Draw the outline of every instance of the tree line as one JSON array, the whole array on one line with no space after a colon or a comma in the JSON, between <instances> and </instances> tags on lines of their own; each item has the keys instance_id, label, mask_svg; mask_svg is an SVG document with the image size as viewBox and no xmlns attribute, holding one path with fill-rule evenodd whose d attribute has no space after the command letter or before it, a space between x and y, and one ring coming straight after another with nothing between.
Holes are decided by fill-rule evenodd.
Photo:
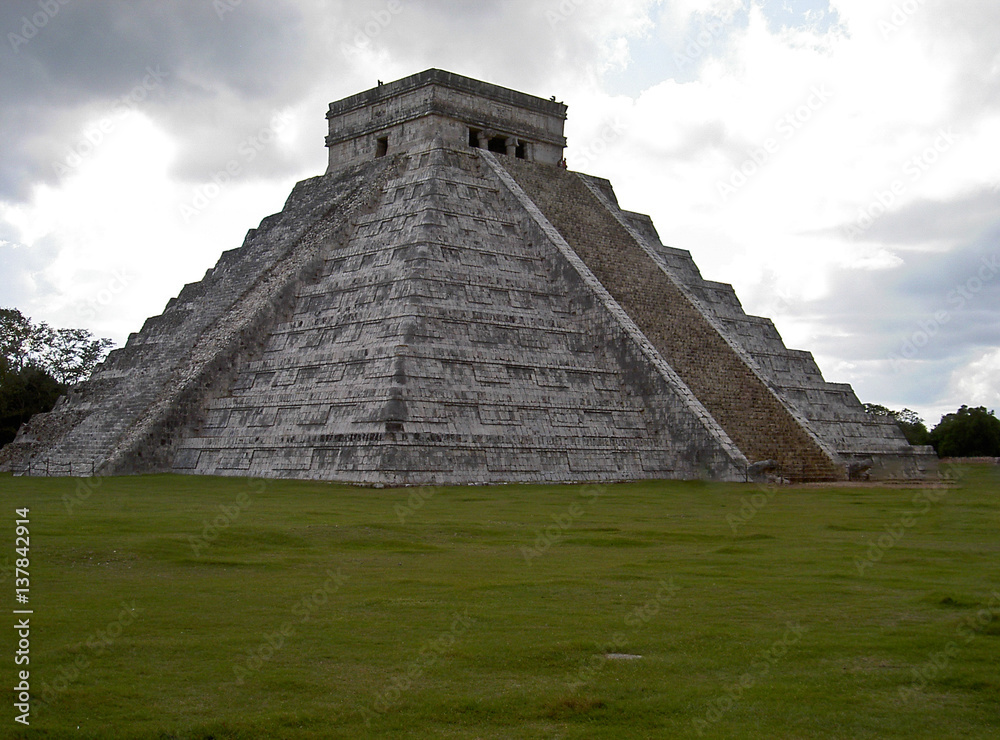
<instances>
[{"instance_id":1,"label":"tree line","mask_svg":"<svg viewBox=\"0 0 1000 740\"><path fill-rule=\"evenodd\" d=\"M13 440L19 427L34 414L51 410L59 397L72 385L85 379L113 346L113 342L106 338L97 339L86 329L55 329L44 322L34 323L17 309L0 308L0 447Z\"/></svg>"},{"instance_id":2,"label":"tree line","mask_svg":"<svg viewBox=\"0 0 1000 740\"><path fill-rule=\"evenodd\" d=\"M932 445L939 457L1000 457L1000 419L996 418L994 411L981 406L973 408L963 404L955 413L946 414L931 431L917 413L909 409L895 411L876 404L865 404L866 411L871 414L890 417L896 421L909 443L915 445Z\"/></svg>"}]
</instances>

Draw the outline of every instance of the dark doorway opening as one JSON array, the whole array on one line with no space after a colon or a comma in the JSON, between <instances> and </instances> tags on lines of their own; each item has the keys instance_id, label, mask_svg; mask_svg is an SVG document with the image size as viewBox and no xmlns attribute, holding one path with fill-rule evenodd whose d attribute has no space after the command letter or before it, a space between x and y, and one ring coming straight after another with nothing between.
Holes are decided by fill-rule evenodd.
<instances>
[{"instance_id":1,"label":"dark doorway opening","mask_svg":"<svg viewBox=\"0 0 1000 740\"><path fill-rule=\"evenodd\" d=\"M516 158L521 159L526 159L526 150L527 148L525 143L519 141L517 144L515 154Z\"/></svg>"},{"instance_id":2,"label":"dark doorway opening","mask_svg":"<svg viewBox=\"0 0 1000 740\"><path fill-rule=\"evenodd\" d=\"M506 154L506 140L504 137L496 136L490 139L488 147L489 151L501 154Z\"/></svg>"},{"instance_id":3,"label":"dark doorway opening","mask_svg":"<svg viewBox=\"0 0 1000 740\"><path fill-rule=\"evenodd\" d=\"M473 148L479 148L479 143L480 131L476 129L470 128L469 131L469 146Z\"/></svg>"},{"instance_id":4,"label":"dark doorway opening","mask_svg":"<svg viewBox=\"0 0 1000 740\"><path fill-rule=\"evenodd\" d=\"M388 136L384 137L378 137L376 144L376 158L385 157L388 151Z\"/></svg>"}]
</instances>

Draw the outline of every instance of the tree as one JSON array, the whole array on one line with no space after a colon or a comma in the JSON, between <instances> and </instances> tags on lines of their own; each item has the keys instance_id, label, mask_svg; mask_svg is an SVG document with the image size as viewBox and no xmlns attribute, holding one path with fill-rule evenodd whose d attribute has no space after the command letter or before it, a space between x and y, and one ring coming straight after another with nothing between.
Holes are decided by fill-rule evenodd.
<instances>
[{"instance_id":1,"label":"tree","mask_svg":"<svg viewBox=\"0 0 1000 740\"><path fill-rule=\"evenodd\" d=\"M45 323L34 324L17 309L0 308L0 446L12 441L20 425L35 414L52 410L59 396L71 385L85 379L103 358L112 344L110 339L94 339L89 331L84 329L54 329Z\"/></svg>"},{"instance_id":2,"label":"tree","mask_svg":"<svg viewBox=\"0 0 1000 740\"><path fill-rule=\"evenodd\" d=\"M58 399L65 391L67 386L60 383L43 370L32 365L18 372L0 369L0 447L12 441L21 425L30 419L34 414L50 411Z\"/></svg>"},{"instance_id":3,"label":"tree","mask_svg":"<svg viewBox=\"0 0 1000 740\"><path fill-rule=\"evenodd\" d=\"M0 313L0 355L4 368L17 372L33 367L44 370L62 384L72 384L85 379L107 353L114 342L106 338L94 339L90 331L83 329L54 329L44 322L34 324L17 309L1 308Z\"/></svg>"},{"instance_id":4,"label":"tree","mask_svg":"<svg viewBox=\"0 0 1000 740\"><path fill-rule=\"evenodd\" d=\"M930 434L922 418L916 412L905 408L896 414L896 421L903 432L908 442L912 445L930 445Z\"/></svg>"},{"instance_id":5,"label":"tree","mask_svg":"<svg viewBox=\"0 0 1000 740\"><path fill-rule=\"evenodd\" d=\"M872 415L879 416L893 416L897 413L882 405L867 403L864 406L866 412Z\"/></svg>"},{"instance_id":6,"label":"tree","mask_svg":"<svg viewBox=\"0 0 1000 740\"><path fill-rule=\"evenodd\" d=\"M3 308L0 312L0 358L5 370L21 371L27 363L32 347L32 340L35 330L29 319L21 314L20 310Z\"/></svg>"},{"instance_id":7,"label":"tree","mask_svg":"<svg viewBox=\"0 0 1000 740\"><path fill-rule=\"evenodd\" d=\"M916 412L905 408L901 411L892 410L884 406L876 404L865 404L865 409L869 414L894 418L910 445L930 445L929 433L923 420Z\"/></svg>"},{"instance_id":8,"label":"tree","mask_svg":"<svg viewBox=\"0 0 1000 740\"><path fill-rule=\"evenodd\" d=\"M38 327L43 333L44 339L40 353L41 365L61 383L72 385L86 378L104 356L113 343L109 338L93 339L91 333L84 329L63 329L53 330L44 323Z\"/></svg>"},{"instance_id":9,"label":"tree","mask_svg":"<svg viewBox=\"0 0 1000 740\"><path fill-rule=\"evenodd\" d=\"M970 408L964 404L956 413L945 415L940 422L930 433L930 441L940 457L1000 457L1000 419L996 418L993 411L989 411L984 407Z\"/></svg>"}]
</instances>

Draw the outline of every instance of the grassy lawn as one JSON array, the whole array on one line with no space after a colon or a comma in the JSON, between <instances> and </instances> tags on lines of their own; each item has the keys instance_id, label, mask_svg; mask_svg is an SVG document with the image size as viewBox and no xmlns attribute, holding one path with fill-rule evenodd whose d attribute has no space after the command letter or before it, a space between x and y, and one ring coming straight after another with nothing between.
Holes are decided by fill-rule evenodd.
<instances>
[{"instance_id":1,"label":"grassy lawn","mask_svg":"<svg viewBox=\"0 0 1000 740\"><path fill-rule=\"evenodd\" d=\"M14 723L16 633L6 629L0 737L101 738L728 738L994 738L1000 729L1000 478L995 467L950 468L960 482L948 487L783 487L772 491L751 485L655 482L601 486L514 486L376 491L321 483L159 476L87 480L0 478L0 591L4 604L14 605L14 509L30 506L31 728Z\"/></svg>"}]
</instances>

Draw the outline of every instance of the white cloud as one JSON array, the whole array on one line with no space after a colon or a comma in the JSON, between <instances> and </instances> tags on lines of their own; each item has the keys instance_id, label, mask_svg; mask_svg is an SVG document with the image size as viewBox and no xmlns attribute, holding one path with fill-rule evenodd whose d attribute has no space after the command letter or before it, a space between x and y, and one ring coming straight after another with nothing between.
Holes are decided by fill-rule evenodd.
<instances>
[{"instance_id":1,"label":"white cloud","mask_svg":"<svg viewBox=\"0 0 1000 740\"><path fill-rule=\"evenodd\" d=\"M238 181L226 184L187 222L178 207L191 203L200 187L172 181L169 173L176 152L173 140L146 117L136 114L125 120L57 186L38 186L30 203L5 207L0 216L17 231L20 251L54 247L57 253L39 270L34 268L21 286L31 294L25 305L29 316L60 326L85 326L122 344L128 333L138 329L144 316L156 315L185 282L199 279L223 250L239 246L244 232L281 206L291 182Z\"/></svg>"},{"instance_id":2,"label":"white cloud","mask_svg":"<svg viewBox=\"0 0 1000 740\"><path fill-rule=\"evenodd\" d=\"M963 404L974 407L983 406L992 410L1000 410L1000 348L995 348L981 353L978 358L953 372L949 383L948 396L950 403L942 413L951 413Z\"/></svg>"},{"instance_id":3,"label":"white cloud","mask_svg":"<svg viewBox=\"0 0 1000 740\"><path fill-rule=\"evenodd\" d=\"M745 6L744 0L676 0L665 4L665 14L675 22L684 23L689 22L693 16L698 15L726 19L730 18Z\"/></svg>"}]
</instances>

